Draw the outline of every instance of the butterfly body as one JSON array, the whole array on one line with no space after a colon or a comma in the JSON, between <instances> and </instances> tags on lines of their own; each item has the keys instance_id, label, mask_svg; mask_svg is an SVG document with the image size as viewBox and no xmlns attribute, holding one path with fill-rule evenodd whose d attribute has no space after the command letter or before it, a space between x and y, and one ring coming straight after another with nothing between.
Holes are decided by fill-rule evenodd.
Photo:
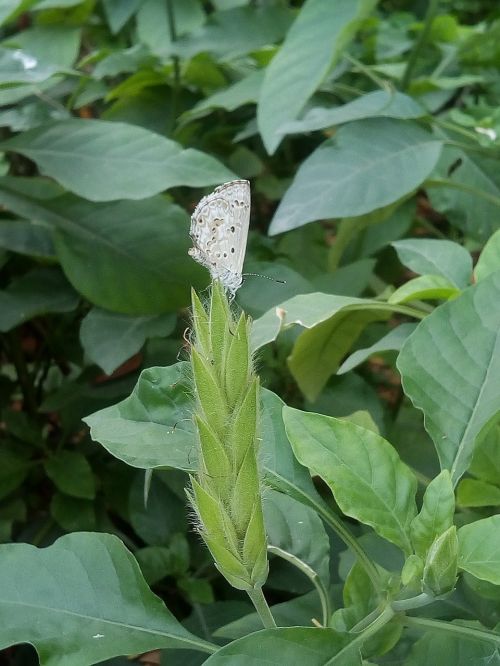
<instances>
[{"instance_id":1,"label":"butterfly body","mask_svg":"<svg viewBox=\"0 0 500 666\"><path fill-rule=\"evenodd\" d=\"M242 271L246 248L250 215L250 183L245 180L235 180L217 187L213 192L202 199L197 206L191 218L190 235L194 245L189 251L190 256L209 270L212 279L220 281L224 288L233 295L242 284Z\"/></svg>"}]
</instances>

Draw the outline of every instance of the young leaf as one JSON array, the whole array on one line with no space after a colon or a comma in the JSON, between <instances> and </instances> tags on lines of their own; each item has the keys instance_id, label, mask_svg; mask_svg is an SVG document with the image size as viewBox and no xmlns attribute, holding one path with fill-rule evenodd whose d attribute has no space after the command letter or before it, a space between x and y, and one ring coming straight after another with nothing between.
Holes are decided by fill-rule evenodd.
<instances>
[{"instance_id":1,"label":"young leaf","mask_svg":"<svg viewBox=\"0 0 500 666\"><path fill-rule=\"evenodd\" d=\"M428 551L423 574L423 581L424 591L427 590L437 596L441 595L452 590L456 583L457 575L458 544L456 527L453 525L440 535L435 540Z\"/></svg>"},{"instance_id":2,"label":"young leaf","mask_svg":"<svg viewBox=\"0 0 500 666\"><path fill-rule=\"evenodd\" d=\"M417 555L424 556L435 539L452 525L455 508L455 500L453 488L448 470L444 470L432 480L426 489L421 510L411 523L410 530L412 543Z\"/></svg>"},{"instance_id":3,"label":"young leaf","mask_svg":"<svg viewBox=\"0 0 500 666\"><path fill-rule=\"evenodd\" d=\"M17 543L0 546L0 612L2 619L0 626L0 649L19 643L33 643L42 662L48 666L64 662L68 666L87 666L124 653L135 654L157 648L182 647L212 652L213 646L187 631L148 588L133 556L115 536L105 534L75 533L60 538L52 546L42 549L26 544Z\"/></svg>"},{"instance_id":4,"label":"young leaf","mask_svg":"<svg viewBox=\"0 0 500 666\"><path fill-rule=\"evenodd\" d=\"M296 457L315 474L321 476L330 487L341 510L346 514L372 527L378 534L399 546L407 555L412 551L409 533L410 524L416 513L415 496L417 481L410 469L402 462L396 452L387 441L370 430L366 430L347 421L285 407L283 411L285 426Z\"/></svg>"},{"instance_id":5,"label":"young leaf","mask_svg":"<svg viewBox=\"0 0 500 666\"><path fill-rule=\"evenodd\" d=\"M434 441L439 457L442 469L449 469L454 486L468 467L472 458L476 439L482 429L500 409L500 396L496 379L500 374L500 308L491 306L500 300L500 271L486 278L476 286L467 289L456 299L439 307L420 324L403 346L397 362L402 378L403 388L415 406L424 412L426 429Z\"/></svg>"},{"instance_id":6,"label":"young leaf","mask_svg":"<svg viewBox=\"0 0 500 666\"><path fill-rule=\"evenodd\" d=\"M414 331L416 324L410 323L400 324L400 325L393 329L374 344L369 347L357 350L349 356L342 364L337 371L338 375L344 374L361 364L373 354L383 353L389 351L399 351L410 334Z\"/></svg>"},{"instance_id":7,"label":"young leaf","mask_svg":"<svg viewBox=\"0 0 500 666\"><path fill-rule=\"evenodd\" d=\"M388 300L389 303L404 303L417 300L451 299L459 294L460 290L451 282L446 278L439 275L423 275L406 282L391 295Z\"/></svg>"}]
</instances>

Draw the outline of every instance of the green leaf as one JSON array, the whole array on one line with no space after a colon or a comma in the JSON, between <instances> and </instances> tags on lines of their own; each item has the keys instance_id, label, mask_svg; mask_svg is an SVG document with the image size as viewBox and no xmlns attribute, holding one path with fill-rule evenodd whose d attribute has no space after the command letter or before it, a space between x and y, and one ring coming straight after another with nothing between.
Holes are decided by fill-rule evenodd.
<instances>
[{"instance_id":1,"label":"green leaf","mask_svg":"<svg viewBox=\"0 0 500 666\"><path fill-rule=\"evenodd\" d=\"M159 599L148 588L132 555L116 537L104 534L78 533L61 537L52 546L42 549L26 544L12 544L0 546L1 571L0 598L0 648L20 643L33 643L43 664L53 666L64 662L68 666L87 666L111 657L123 654L134 654L162 647L182 647L211 652L214 647L185 630Z\"/></svg>"},{"instance_id":2,"label":"green leaf","mask_svg":"<svg viewBox=\"0 0 500 666\"><path fill-rule=\"evenodd\" d=\"M58 269L37 268L12 281L8 287L0 292L0 331L6 332L38 315L57 312L68 312L74 310L78 303L78 296Z\"/></svg>"},{"instance_id":3,"label":"green leaf","mask_svg":"<svg viewBox=\"0 0 500 666\"><path fill-rule=\"evenodd\" d=\"M205 25L198 30L178 39L175 44L175 53L182 59L187 60L200 53L208 52L213 54L220 60L226 62L280 41L286 33L291 21L292 10L286 6L274 5L236 7L225 11L218 11L211 13Z\"/></svg>"},{"instance_id":4,"label":"green leaf","mask_svg":"<svg viewBox=\"0 0 500 666\"><path fill-rule=\"evenodd\" d=\"M425 491L421 510L411 523L410 530L412 543L417 555L424 557L433 542L452 525L455 508L455 500L453 488L448 470L444 470L431 481Z\"/></svg>"},{"instance_id":5,"label":"green leaf","mask_svg":"<svg viewBox=\"0 0 500 666\"><path fill-rule=\"evenodd\" d=\"M352 217L362 215L394 202L416 189L432 171L439 157L442 143L415 123L399 120L378 118L356 121L340 128L334 137L324 142L300 166L293 182L280 203L271 224L270 233L275 234L290 230L312 221L330 218Z\"/></svg>"},{"instance_id":6,"label":"green leaf","mask_svg":"<svg viewBox=\"0 0 500 666\"><path fill-rule=\"evenodd\" d=\"M4 443L0 454L0 500L22 484L28 473L30 468L30 462L26 455L19 451L8 448Z\"/></svg>"},{"instance_id":7,"label":"green leaf","mask_svg":"<svg viewBox=\"0 0 500 666\"><path fill-rule=\"evenodd\" d=\"M381 536L402 548L405 553L410 554L412 550L409 534L410 524L416 513L415 496L417 481L410 469L404 464L389 443L371 430L366 430L347 421L285 407L284 416L285 427L296 456L301 463L309 468L313 474L321 476L330 487L341 510L346 514L372 527Z\"/></svg>"},{"instance_id":8,"label":"green leaf","mask_svg":"<svg viewBox=\"0 0 500 666\"><path fill-rule=\"evenodd\" d=\"M423 573L423 585L424 591L429 590L433 595L438 596L450 592L455 586L457 578L458 543L456 526L452 525L443 533L435 539L428 551Z\"/></svg>"},{"instance_id":9,"label":"green leaf","mask_svg":"<svg viewBox=\"0 0 500 666\"><path fill-rule=\"evenodd\" d=\"M167 3L150 0L143 0L137 15L137 29L140 42L146 44L152 52L163 57L170 55L174 46L170 36L169 16ZM175 23L176 36L181 37L201 27L205 21L205 14L198 0L170 0Z\"/></svg>"},{"instance_id":10,"label":"green leaf","mask_svg":"<svg viewBox=\"0 0 500 666\"><path fill-rule=\"evenodd\" d=\"M500 506L500 488L485 481L467 478L461 480L457 488L457 503L462 507L475 507Z\"/></svg>"},{"instance_id":11,"label":"green leaf","mask_svg":"<svg viewBox=\"0 0 500 666\"><path fill-rule=\"evenodd\" d=\"M402 324L391 330L384 336L371 346L357 350L349 356L341 365L337 371L338 375L344 374L356 367L362 363L374 354L383 353L389 351L399 351L410 334L414 331L416 324L410 323Z\"/></svg>"},{"instance_id":12,"label":"green leaf","mask_svg":"<svg viewBox=\"0 0 500 666\"><path fill-rule=\"evenodd\" d=\"M469 470L472 475L490 483L500 486L500 423L494 425L478 438L472 461Z\"/></svg>"},{"instance_id":13,"label":"green leaf","mask_svg":"<svg viewBox=\"0 0 500 666\"><path fill-rule=\"evenodd\" d=\"M137 11L143 2L145 0L102 0L102 2L107 21L111 31L114 34L118 33L127 22Z\"/></svg>"},{"instance_id":14,"label":"green leaf","mask_svg":"<svg viewBox=\"0 0 500 666\"><path fill-rule=\"evenodd\" d=\"M189 284L202 284L203 270L188 257L189 239L188 233L189 221L187 214L178 207L159 197L137 202L124 201L105 204L93 204L69 195L49 200L37 200L16 191L24 179L4 179L0 184L0 202L9 209L28 219L37 219L51 225L57 255L68 278L77 290L93 303L103 308L128 314L146 315L172 311L189 303Z\"/></svg>"},{"instance_id":15,"label":"green leaf","mask_svg":"<svg viewBox=\"0 0 500 666\"><path fill-rule=\"evenodd\" d=\"M427 188L427 192L433 208L443 214L455 225L462 230L469 236L484 241L499 228L499 204L494 201L482 197L481 193L491 196L500 202L500 180L498 176L497 160L486 158L471 151L466 151L446 145L443 149L442 154L436 169L437 174L445 178L448 174L448 170L455 164L460 164L448 178L456 187L442 185L438 187ZM444 136L441 132L437 136ZM452 134L453 139L457 136Z\"/></svg>"},{"instance_id":16,"label":"green leaf","mask_svg":"<svg viewBox=\"0 0 500 666\"><path fill-rule=\"evenodd\" d=\"M280 50L266 70L257 113L258 126L268 153L272 154L280 143L281 137L280 129L284 123L297 117L309 98L319 85L333 64L339 60L344 49L354 36L361 22L371 12L377 0L337 0L335 6L327 0L306 0L296 20L289 31Z\"/></svg>"},{"instance_id":17,"label":"green leaf","mask_svg":"<svg viewBox=\"0 0 500 666\"><path fill-rule=\"evenodd\" d=\"M274 340L282 330L294 324L298 324L306 329L297 339L289 361L291 369L301 389L310 401L315 399L331 374L335 373L341 361L366 326L371 322L388 319L391 312L398 311L400 306L374 300L317 293L295 296L273 308L255 321L252 330L252 348L257 349Z\"/></svg>"},{"instance_id":18,"label":"green leaf","mask_svg":"<svg viewBox=\"0 0 500 666\"><path fill-rule=\"evenodd\" d=\"M309 110L301 119L285 123L280 129L282 133L290 134L308 132L330 127L357 120L374 117L385 117L401 119L415 119L427 114L425 109L410 97L397 91L393 92L380 90L367 93L343 105L334 107L315 107Z\"/></svg>"},{"instance_id":19,"label":"green leaf","mask_svg":"<svg viewBox=\"0 0 500 666\"><path fill-rule=\"evenodd\" d=\"M478 260L474 269L474 273L476 281L480 281L495 271L500 271L500 229L489 238L489 239L483 248Z\"/></svg>"},{"instance_id":20,"label":"green leaf","mask_svg":"<svg viewBox=\"0 0 500 666\"><path fill-rule=\"evenodd\" d=\"M92 531L97 529L97 523L95 506L93 501L72 497L68 495L57 492L52 496L50 504L50 512L51 516L60 528L64 531L69 532Z\"/></svg>"},{"instance_id":21,"label":"green leaf","mask_svg":"<svg viewBox=\"0 0 500 666\"><path fill-rule=\"evenodd\" d=\"M426 429L433 440L443 469L449 469L454 486L468 467L472 457L477 437L483 428L500 409L500 394L497 388L496 377L500 376L500 308L491 306L500 300L500 272L491 275L474 287L470 287L454 300L439 307L421 323L404 344L397 362L404 390L415 406L424 412Z\"/></svg>"},{"instance_id":22,"label":"green leaf","mask_svg":"<svg viewBox=\"0 0 500 666\"><path fill-rule=\"evenodd\" d=\"M412 271L421 275L429 274L441 276L455 285L458 289L462 289L470 285L472 274L472 259L468 251L458 244L447 240L421 239L411 238L390 243L395 249L401 262Z\"/></svg>"},{"instance_id":23,"label":"green leaf","mask_svg":"<svg viewBox=\"0 0 500 666\"><path fill-rule=\"evenodd\" d=\"M50 230L47 226L20 220L4 220L0 222L0 247L16 253L37 257L54 258L54 249Z\"/></svg>"},{"instance_id":24,"label":"green leaf","mask_svg":"<svg viewBox=\"0 0 500 666\"><path fill-rule=\"evenodd\" d=\"M0 85L8 85L26 83L40 83L47 80L57 72L58 68L52 65L48 65L40 64L37 59L28 52L21 51L20 49L13 50L0 47Z\"/></svg>"},{"instance_id":25,"label":"green leaf","mask_svg":"<svg viewBox=\"0 0 500 666\"><path fill-rule=\"evenodd\" d=\"M263 70L258 70L248 75L239 81L203 99L191 109L185 112L180 118L180 122L187 122L192 119L202 116L216 108L222 108L228 111L233 111L244 105L257 102L264 75Z\"/></svg>"},{"instance_id":26,"label":"green leaf","mask_svg":"<svg viewBox=\"0 0 500 666\"><path fill-rule=\"evenodd\" d=\"M150 368L142 372L135 388L131 395L119 403L88 416L84 420L91 429L91 436L102 445L114 456L132 466L147 469L161 467L172 467L189 471L195 471L197 454L195 429L192 419L192 402L187 393L191 388L189 377L189 364L184 362L165 368Z\"/></svg>"},{"instance_id":27,"label":"green leaf","mask_svg":"<svg viewBox=\"0 0 500 666\"><path fill-rule=\"evenodd\" d=\"M2 44L20 49L39 61L41 67L53 67L62 71L73 66L79 54L81 38L81 28L73 28L68 26L54 25L37 25L26 30L22 30L8 37Z\"/></svg>"},{"instance_id":28,"label":"green leaf","mask_svg":"<svg viewBox=\"0 0 500 666\"><path fill-rule=\"evenodd\" d=\"M388 303L405 303L417 300L450 299L460 294L460 290L451 282L446 278L439 275L423 275L406 282L389 296Z\"/></svg>"},{"instance_id":29,"label":"green leaf","mask_svg":"<svg viewBox=\"0 0 500 666\"><path fill-rule=\"evenodd\" d=\"M462 527L458 530L459 548L459 567L477 578L487 581L496 585L500 585L500 515L495 515L490 517L476 521Z\"/></svg>"},{"instance_id":30,"label":"green leaf","mask_svg":"<svg viewBox=\"0 0 500 666\"><path fill-rule=\"evenodd\" d=\"M234 175L213 157L193 149L183 150L177 143L140 127L123 123L98 120L70 119L30 130L2 143L0 149L18 152L35 161L43 174L51 176L67 189L92 201L110 201L120 199L143 199L172 187L180 185L198 187L214 184L233 179Z\"/></svg>"},{"instance_id":31,"label":"green leaf","mask_svg":"<svg viewBox=\"0 0 500 666\"><path fill-rule=\"evenodd\" d=\"M324 629L300 627L281 628L259 631L239 639L222 648L205 662L205 666L251 666L274 666L306 664L310 666L361 666L361 657L358 649L348 649L349 638L344 634L340 634L330 629Z\"/></svg>"},{"instance_id":32,"label":"green leaf","mask_svg":"<svg viewBox=\"0 0 500 666\"><path fill-rule=\"evenodd\" d=\"M320 577L325 587L329 586L330 578L329 566L330 544L323 524L320 518L312 508L306 506L289 496L270 490L265 493L263 504L266 530L269 544L290 553L304 562Z\"/></svg>"},{"instance_id":33,"label":"green leaf","mask_svg":"<svg viewBox=\"0 0 500 666\"><path fill-rule=\"evenodd\" d=\"M147 339L153 337L166 337L173 331L176 320L175 315L171 314L142 317L136 317L109 312L98 308L93 308L82 321L80 332L80 339L85 352L91 360L98 365L109 375L127 360L140 351Z\"/></svg>"},{"instance_id":34,"label":"green leaf","mask_svg":"<svg viewBox=\"0 0 500 666\"><path fill-rule=\"evenodd\" d=\"M91 467L83 454L73 451L61 451L47 460L44 465L46 473L60 491L74 497L86 499L94 499L96 490L95 481Z\"/></svg>"},{"instance_id":35,"label":"green leaf","mask_svg":"<svg viewBox=\"0 0 500 666\"><path fill-rule=\"evenodd\" d=\"M426 632L414 645L408 659L404 662L405 666L428 666L432 664L439 664L443 666L470 666L475 665L496 666L500 664L497 646L487 639L489 635L485 634L485 641L473 640L464 633L460 634L460 623L453 623L456 632L448 633L437 627L435 631Z\"/></svg>"}]
</instances>

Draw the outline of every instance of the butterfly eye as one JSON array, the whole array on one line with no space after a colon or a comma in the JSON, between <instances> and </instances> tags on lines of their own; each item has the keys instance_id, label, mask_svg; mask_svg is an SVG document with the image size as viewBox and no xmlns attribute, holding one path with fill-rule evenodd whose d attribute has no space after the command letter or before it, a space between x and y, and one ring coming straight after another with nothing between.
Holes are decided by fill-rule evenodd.
<instances>
[{"instance_id":1,"label":"butterfly eye","mask_svg":"<svg viewBox=\"0 0 500 666\"><path fill-rule=\"evenodd\" d=\"M233 234L235 231L235 227L233 226L232 225L230 229Z\"/></svg>"}]
</instances>

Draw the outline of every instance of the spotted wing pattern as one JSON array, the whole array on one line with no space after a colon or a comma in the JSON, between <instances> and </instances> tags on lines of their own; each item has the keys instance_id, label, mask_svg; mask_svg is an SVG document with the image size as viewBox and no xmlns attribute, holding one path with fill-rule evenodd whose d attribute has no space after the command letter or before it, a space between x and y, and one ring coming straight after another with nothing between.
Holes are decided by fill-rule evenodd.
<instances>
[{"instance_id":1,"label":"spotted wing pattern","mask_svg":"<svg viewBox=\"0 0 500 666\"><path fill-rule=\"evenodd\" d=\"M190 233L194 245L188 252L194 259L207 268L214 280L219 280L226 289L233 295L242 284L242 271L246 248L250 215L250 183L245 180L235 180L217 187L213 192L201 200L192 215Z\"/></svg>"}]
</instances>

